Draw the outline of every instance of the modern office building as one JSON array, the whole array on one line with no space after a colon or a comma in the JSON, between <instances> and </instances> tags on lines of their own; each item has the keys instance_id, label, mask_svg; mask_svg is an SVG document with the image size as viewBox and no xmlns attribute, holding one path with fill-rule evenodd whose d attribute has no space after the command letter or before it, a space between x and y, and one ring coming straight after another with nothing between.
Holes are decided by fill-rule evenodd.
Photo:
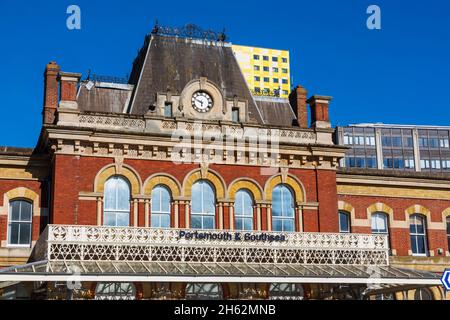
<instances>
[{"instance_id":1,"label":"modern office building","mask_svg":"<svg viewBox=\"0 0 450 320\"><path fill-rule=\"evenodd\" d=\"M342 127L338 127L336 133L336 142L350 147L346 154L345 158L341 160L341 166L352 168L371 168L389 170L400 170L422 172L450 172L450 150L449 141L450 127L410 125L392 125L379 123L358 124Z\"/></svg>"},{"instance_id":2,"label":"modern office building","mask_svg":"<svg viewBox=\"0 0 450 320\"><path fill-rule=\"evenodd\" d=\"M0 268L0 298L54 299L438 299L450 298L440 283L442 272L450 263L450 175L442 170L415 170L415 165L428 155L430 161L435 159L436 147L442 158L448 142L441 131L425 130L409 140L408 129L381 128L355 126L342 131L342 143L336 142L329 118L331 96L310 95L300 86L294 88L287 99L276 97L255 98L249 89L231 45L224 36L189 29L188 35L171 28L156 27L146 38L134 61L129 82L125 84L63 71L55 61L47 64L43 80L44 96L42 126L38 142L33 149L0 147ZM398 164L387 170L378 167L386 151L387 163L396 163L399 149L403 159L414 159L413 169L397 170ZM340 167L339 162L351 153L370 164L371 168ZM357 150L346 145L355 142L364 147ZM385 139L389 148L379 148Z\"/></svg>"},{"instance_id":3,"label":"modern office building","mask_svg":"<svg viewBox=\"0 0 450 320\"><path fill-rule=\"evenodd\" d=\"M253 95L258 96L277 96L283 98L287 98L291 90L290 83L290 68L289 51L285 50L270 49L237 45L233 45L232 48L245 79Z\"/></svg>"}]
</instances>

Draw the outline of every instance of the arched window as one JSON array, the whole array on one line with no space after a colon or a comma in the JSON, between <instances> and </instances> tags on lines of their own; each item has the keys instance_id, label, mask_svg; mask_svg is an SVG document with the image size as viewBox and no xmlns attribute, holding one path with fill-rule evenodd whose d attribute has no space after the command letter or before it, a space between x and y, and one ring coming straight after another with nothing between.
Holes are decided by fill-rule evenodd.
<instances>
[{"instance_id":1,"label":"arched window","mask_svg":"<svg viewBox=\"0 0 450 320\"><path fill-rule=\"evenodd\" d=\"M348 212L344 211L339 211L339 232L342 233L350 233L350 215Z\"/></svg>"},{"instance_id":2,"label":"arched window","mask_svg":"<svg viewBox=\"0 0 450 320\"><path fill-rule=\"evenodd\" d=\"M26 246L31 246L32 222L32 203L25 200L18 199L10 201L9 206L8 233L8 245Z\"/></svg>"},{"instance_id":3,"label":"arched window","mask_svg":"<svg viewBox=\"0 0 450 320\"><path fill-rule=\"evenodd\" d=\"M235 209L235 230L253 230L253 200L251 194L247 190L241 189L236 193L235 200L234 211Z\"/></svg>"},{"instance_id":4,"label":"arched window","mask_svg":"<svg viewBox=\"0 0 450 320\"><path fill-rule=\"evenodd\" d=\"M134 300L136 297L136 292L135 285L132 283L108 282L102 282L97 284L95 294L95 300Z\"/></svg>"},{"instance_id":5,"label":"arched window","mask_svg":"<svg viewBox=\"0 0 450 320\"><path fill-rule=\"evenodd\" d=\"M423 256L427 256L427 249L426 228L426 224L424 216L418 214L410 215L410 234L411 246L413 255Z\"/></svg>"},{"instance_id":6,"label":"arched window","mask_svg":"<svg viewBox=\"0 0 450 320\"><path fill-rule=\"evenodd\" d=\"M447 237L448 247L448 251L450 251L450 216L447 216L446 221L446 229Z\"/></svg>"},{"instance_id":7,"label":"arched window","mask_svg":"<svg viewBox=\"0 0 450 320\"><path fill-rule=\"evenodd\" d=\"M217 283L188 283L186 287L186 300L220 300L223 298L223 294L221 285Z\"/></svg>"},{"instance_id":8,"label":"arched window","mask_svg":"<svg viewBox=\"0 0 450 320\"><path fill-rule=\"evenodd\" d=\"M269 300L304 300L304 292L303 288L301 284L289 283L271 283L269 289Z\"/></svg>"},{"instance_id":9,"label":"arched window","mask_svg":"<svg viewBox=\"0 0 450 320\"><path fill-rule=\"evenodd\" d=\"M294 212L294 200L292 192L286 185L281 184L276 186L273 190L272 195L272 231L294 231L294 219L295 221Z\"/></svg>"},{"instance_id":10,"label":"arched window","mask_svg":"<svg viewBox=\"0 0 450 320\"><path fill-rule=\"evenodd\" d=\"M425 288L416 289L416 290L414 294L414 300L433 300L433 298L432 294L429 289Z\"/></svg>"},{"instance_id":11,"label":"arched window","mask_svg":"<svg viewBox=\"0 0 450 320\"><path fill-rule=\"evenodd\" d=\"M152 201L151 210L151 226L161 228L170 228L170 217L171 209L170 211L171 203L171 196L169 190L165 187L161 185L158 185L153 188L151 197Z\"/></svg>"},{"instance_id":12,"label":"arched window","mask_svg":"<svg viewBox=\"0 0 450 320\"><path fill-rule=\"evenodd\" d=\"M200 180L193 184L192 189L192 201L191 224L192 228L205 229L213 229L215 226L215 193L213 188L206 180Z\"/></svg>"},{"instance_id":13,"label":"arched window","mask_svg":"<svg viewBox=\"0 0 450 320\"><path fill-rule=\"evenodd\" d=\"M119 176L113 176L106 181L104 191L104 225L109 226L129 226L130 220L130 187L127 181L123 178Z\"/></svg>"},{"instance_id":14,"label":"arched window","mask_svg":"<svg viewBox=\"0 0 450 320\"><path fill-rule=\"evenodd\" d=\"M388 223L387 214L386 214L382 212L376 212L372 214L371 219L371 229L372 233L377 234L388 234Z\"/></svg>"}]
</instances>

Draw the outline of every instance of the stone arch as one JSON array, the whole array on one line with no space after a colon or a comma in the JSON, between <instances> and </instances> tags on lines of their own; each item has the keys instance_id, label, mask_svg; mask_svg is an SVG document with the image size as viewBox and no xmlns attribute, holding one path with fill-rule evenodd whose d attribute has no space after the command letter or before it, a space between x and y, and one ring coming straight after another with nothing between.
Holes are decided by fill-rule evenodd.
<instances>
[{"instance_id":1,"label":"stone arch","mask_svg":"<svg viewBox=\"0 0 450 320\"><path fill-rule=\"evenodd\" d=\"M445 217L450 215L450 207L449 207L442 212Z\"/></svg>"},{"instance_id":2,"label":"stone arch","mask_svg":"<svg viewBox=\"0 0 450 320\"><path fill-rule=\"evenodd\" d=\"M405 210L405 211L408 216L414 214L422 214L425 216L429 217L430 215L430 210L427 208L421 205L415 204L416 205L412 205Z\"/></svg>"},{"instance_id":3,"label":"stone arch","mask_svg":"<svg viewBox=\"0 0 450 320\"><path fill-rule=\"evenodd\" d=\"M428 290L431 295L433 300L442 300L443 295L442 294L439 289L440 288L434 287L425 287L420 289L423 289ZM408 300L415 300L415 294L418 289L412 289L407 292L407 296Z\"/></svg>"},{"instance_id":4,"label":"stone arch","mask_svg":"<svg viewBox=\"0 0 450 320\"><path fill-rule=\"evenodd\" d=\"M433 296L434 296L434 300L443 300L444 298L443 289L440 287L431 287L430 290Z\"/></svg>"},{"instance_id":5,"label":"stone arch","mask_svg":"<svg viewBox=\"0 0 450 320\"><path fill-rule=\"evenodd\" d=\"M113 176L118 175L126 178L130 184L131 190L132 195L140 195L142 188L142 182L140 177L138 173L130 166L124 164L118 168L115 164L111 164L102 168L97 174L94 181L94 192L103 193L104 191L104 186L107 179Z\"/></svg>"},{"instance_id":6,"label":"stone arch","mask_svg":"<svg viewBox=\"0 0 450 320\"><path fill-rule=\"evenodd\" d=\"M395 227L394 216L394 211L391 207L384 203L380 202L376 202L371 205L367 208L367 217L370 223L372 214L379 212L387 214L389 220L389 224L388 228Z\"/></svg>"},{"instance_id":7,"label":"stone arch","mask_svg":"<svg viewBox=\"0 0 450 320\"><path fill-rule=\"evenodd\" d=\"M272 200L272 192L275 187L279 184L285 184L291 187L293 191L296 202L305 202L305 195L304 188L302 184L294 175L288 174L284 180L281 174L278 174L268 179L265 185L264 190L264 196L265 200L270 201Z\"/></svg>"},{"instance_id":8,"label":"stone arch","mask_svg":"<svg viewBox=\"0 0 450 320\"><path fill-rule=\"evenodd\" d=\"M443 220L445 224L446 220L446 219L449 215L450 217L450 207L449 207L443 211L442 214Z\"/></svg>"},{"instance_id":9,"label":"stone arch","mask_svg":"<svg viewBox=\"0 0 450 320\"><path fill-rule=\"evenodd\" d=\"M365 221L361 221L363 222L359 221L364 219L357 219L356 220L355 209L350 203L340 200L338 202L338 212L341 211L347 212L349 214L350 222L351 227L356 226L365 226Z\"/></svg>"},{"instance_id":10,"label":"stone arch","mask_svg":"<svg viewBox=\"0 0 450 320\"><path fill-rule=\"evenodd\" d=\"M355 210L353 206L350 203L340 200L338 202L338 210L341 211L345 211L351 214L352 217L356 216L355 215Z\"/></svg>"},{"instance_id":11,"label":"stone arch","mask_svg":"<svg viewBox=\"0 0 450 320\"><path fill-rule=\"evenodd\" d=\"M16 199L22 199L29 200L33 205L33 216L41 216L41 212L39 196L36 192L28 188L24 187L17 187L17 188L10 190L4 194L3 199L3 207L0 207L0 215L8 215L9 211L9 201Z\"/></svg>"},{"instance_id":12,"label":"stone arch","mask_svg":"<svg viewBox=\"0 0 450 320\"><path fill-rule=\"evenodd\" d=\"M405 210L405 218L409 226L409 217L414 214L420 214L426 217L426 221L427 229L445 229L444 223L443 221L437 222L432 222L431 219L431 213L429 209L421 205L418 204L412 205Z\"/></svg>"},{"instance_id":13,"label":"stone arch","mask_svg":"<svg viewBox=\"0 0 450 320\"><path fill-rule=\"evenodd\" d=\"M166 174L160 174L158 173L148 177L144 183L143 194L146 195L151 195L151 193L154 187L158 185L163 185L169 189L171 193L172 197L179 197L181 194L181 187L179 183L176 179L176 178L170 175Z\"/></svg>"},{"instance_id":14,"label":"stone arch","mask_svg":"<svg viewBox=\"0 0 450 320\"><path fill-rule=\"evenodd\" d=\"M217 173L211 170L209 170L203 174L201 169L196 169L187 174L183 182L183 196L187 197L191 197L191 192L192 186L196 181L201 180L206 180L210 182L214 186L216 194L217 199L225 199L226 189L225 184L221 176Z\"/></svg>"},{"instance_id":15,"label":"stone arch","mask_svg":"<svg viewBox=\"0 0 450 320\"><path fill-rule=\"evenodd\" d=\"M262 198L263 193L261 188L257 182L251 179L247 178L241 178L234 180L230 185L228 189L228 196L229 200L234 201L237 190L238 191L242 189L246 189L248 190L252 193L254 201L260 201L264 198Z\"/></svg>"}]
</instances>

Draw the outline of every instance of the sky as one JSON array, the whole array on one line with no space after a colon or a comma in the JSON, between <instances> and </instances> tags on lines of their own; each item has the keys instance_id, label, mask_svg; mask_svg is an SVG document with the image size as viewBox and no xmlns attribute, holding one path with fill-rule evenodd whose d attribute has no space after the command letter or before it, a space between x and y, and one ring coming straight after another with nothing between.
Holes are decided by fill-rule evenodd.
<instances>
[{"instance_id":1,"label":"sky","mask_svg":"<svg viewBox=\"0 0 450 320\"><path fill-rule=\"evenodd\" d=\"M178 26L193 23L205 28L221 31L224 27L231 43L289 50L294 84L302 84L310 94L328 95L333 97L330 107L330 116L333 126L365 122L378 122L402 124L450 125L450 0L411 1L399 0L297 0L292 2L282 1L209 1L79 0L32 1L0 0L0 66L3 75L0 79L0 105L1 111L0 146L32 147L36 144L42 124L43 86L43 74L46 63L56 61L63 71L82 73L85 78L89 69L96 74L123 77L130 73L133 60L147 33L151 31L156 19L161 25ZM81 10L81 30L69 30L66 25L68 5L77 4ZM365 24L369 16L366 12L369 5L378 5L381 10L381 30L369 30Z\"/></svg>"}]
</instances>

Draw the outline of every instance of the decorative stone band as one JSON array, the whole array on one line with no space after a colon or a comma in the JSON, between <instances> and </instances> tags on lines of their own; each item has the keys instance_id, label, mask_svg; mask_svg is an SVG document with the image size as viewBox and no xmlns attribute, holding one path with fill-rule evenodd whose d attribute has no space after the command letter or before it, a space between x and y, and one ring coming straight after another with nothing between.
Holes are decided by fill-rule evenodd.
<instances>
[{"instance_id":1,"label":"decorative stone band","mask_svg":"<svg viewBox=\"0 0 450 320\"><path fill-rule=\"evenodd\" d=\"M107 127L126 128L142 130L145 129L145 121L141 119L129 118L109 116L100 116L85 114L81 114L78 119L81 125L89 127Z\"/></svg>"},{"instance_id":2,"label":"decorative stone band","mask_svg":"<svg viewBox=\"0 0 450 320\"><path fill-rule=\"evenodd\" d=\"M214 137L222 135L223 138L231 137L239 139L254 139L260 141L262 136L268 143L272 140L283 143L283 142L297 144L319 143L317 134L311 130L303 130L299 129L293 130L277 128L271 128L255 126L245 126L226 124L217 124L197 122L189 122L161 121L161 129L164 131L168 131L177 130L185 133L198 135L200 134L205 137L212 136Z\"/></svg>"},{"instance_id":3,"label":"decorative stone band","mask_svg":"<svg viewBox=\"0 0 450 320\"><path fill-rule=\"evenodd\" d=\"M331 135L331 131L317 132L311 129L299 129L279 128L248 124L243 126L230 123L206 122L194 121L186 119L169 120L159 117L151 117L147 116L143 117L126 115L115 115L86 112L82 112L70 110L59 110L58 115L58 125L65 125L89 128L101 128L111 130L130 131L146 133L154 133L171 135L174 131L182 131L186 134L209 136L214 136L221 135L225 138L229 136L246 139L252 138L259 139L263 137L268 140L276 140L281 143L298 144L323 144L328 145L333 144Z\"/></svg>"},{"instance_id":4,"label":"decorative stone band","mask_svg":"<svg viewBox=\"0 0 450 320\"><path fill-rule=\"evenodd\" d=\"M346 148L333 145L331 129L307 129L291 127L281 128L248 123L238 125L228 121L196 121L185 118L170 119L158 116L139 116L96 113L61 108L58 112L57 127L47 128L47 143L54 152L73 155L103 157L118 157L167 161L178 163L196 163L235 164L267 167L270 169L282 166L294 168L318 168L335 170L339 159L345 155ZM73 130L74 126L84 130Z\"/></svg>"},{"instance_id":5,"label":"decorative stone band","mask_svg":"<svg viewBox=\"0 0 450 320\"><path fill-rule=\"evenodd\" d=\"M215 230L139 228L123 227L110 227L63 225L48 225L48 233L42 233L46 239L41 239L36 246L46 246L44 251L41 247L40 252L46 252L44 259L53 260L69 260L92 261L98 260L127 261L168 261L232 263L274 263L320 265L389 265L388 242L386 235L320 233L262 232Z\"/></svg>"}]
</instances>

